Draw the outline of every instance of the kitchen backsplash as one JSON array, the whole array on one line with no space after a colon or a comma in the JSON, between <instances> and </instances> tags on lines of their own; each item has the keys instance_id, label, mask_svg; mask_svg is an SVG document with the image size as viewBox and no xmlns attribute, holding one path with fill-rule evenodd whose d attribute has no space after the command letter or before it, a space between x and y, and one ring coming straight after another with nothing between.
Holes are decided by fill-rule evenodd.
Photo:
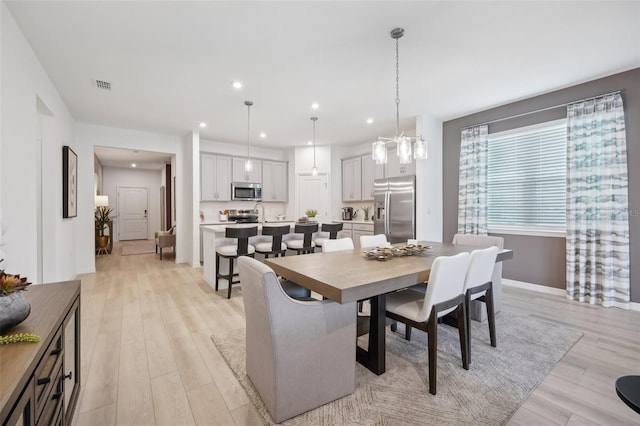
<instances>
[{"instance_id":1,"label":"kitchen backsplash","mask_svg":"<svg viewBox=\"0 0 640 426\"><path fill-rule=\"evenodd\" d=\"M219 211L227 209L253 209L256 203L255 202L239 201L231 201L227 202L200 202L200 211L204 217L203 223L219 222ZM270 220L275 219L277 215L284 214L286 217L288 204L284 203L273 203L263 202L265 213L265 219ZM287 219L294 219L291 217L287 217Z\"/></svg>"}]
</instances>

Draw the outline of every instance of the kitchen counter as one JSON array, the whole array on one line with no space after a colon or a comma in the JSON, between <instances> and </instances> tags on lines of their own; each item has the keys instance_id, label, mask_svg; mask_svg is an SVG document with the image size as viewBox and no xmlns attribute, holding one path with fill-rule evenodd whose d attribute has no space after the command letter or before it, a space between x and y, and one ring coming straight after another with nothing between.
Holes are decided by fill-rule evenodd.
<instances>
[{"instance_id":1,"label":"kitchen counter","mask_svg":"<svg viewBox=\"0 0 640 426\"><path fill-rule=\"evenodd\" d=\"M373 225L373 221L371 220L366 220L368 221L362 220L343 220L339 219L341 220L334 220L333 222L349 223L358 224L368 224Z\"/></svg>"}]
</instances>

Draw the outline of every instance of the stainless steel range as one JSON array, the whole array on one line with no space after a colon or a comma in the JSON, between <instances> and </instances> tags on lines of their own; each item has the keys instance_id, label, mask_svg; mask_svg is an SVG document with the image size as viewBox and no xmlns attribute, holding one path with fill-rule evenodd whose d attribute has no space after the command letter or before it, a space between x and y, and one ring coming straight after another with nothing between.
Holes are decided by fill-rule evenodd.
<instances>
[{"instance_id":1,"label":"stainless steel range","mask_svg":"<svg viewBox=\"0 0 640 426\"><path fill-rule=\"evenodd\" d=\"M258 223L258 210L229 210L228 218L231 222L235 221L237 223Z\"/></svg>"}]
</instances>

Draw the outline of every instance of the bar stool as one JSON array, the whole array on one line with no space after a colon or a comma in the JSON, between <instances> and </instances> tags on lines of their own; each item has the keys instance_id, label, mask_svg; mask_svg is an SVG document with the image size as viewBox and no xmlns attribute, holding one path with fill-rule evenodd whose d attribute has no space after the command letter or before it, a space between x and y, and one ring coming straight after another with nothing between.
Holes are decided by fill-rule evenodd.
<instances>
[{"instance_id":1,"label":"bar stool","mask_svg":"<svg viewBox=\"0 0 640 426\"><path fill-rule=\"evenodd\" d=\"M299 254L305 254L314 252L315 246L313 245L312 234L318 231L318 223L314 224L296 224L294 228L294 233L299 234L303 234L303 239L290 240L285 243L288 249L294 250Z\"/></svg>"},{"instance_id":2,"label":"bar stool","mask_svg":"<svg viewBox=\"0 0 640 426\"><path fill-rule=\"evenodd\" d=\"M233 277L239 275L233 272L233 261L240 256L247 256L254 257L255 249L252 245L248 244L249 237L256 236L258 227L253 227L249 227L237 228L227 227L225 231L225 238L237 238L237 244L218 247L216 249L216 281L215 290L218 291L218 282L221 277L228 281L228 294L227 298L230 299L232 287L232 284L241 282L239 281L233 281ZM229 259L229 271L228 275L220 274L220 257Z\"/></svg>"},{"instance_id":3,"label":"bar stool","mask_svg":"<svg viewBox=\"0 0 640 426\"><path fill-rule=\"evenodd\" d=\"M327 233L328 231L329 235L328 238L323 236L319 237L314 240L315 247L322 247L322 243L327 240L335 240L337 237L337 233L343 229L343 223L323 223L321 226L321 232Z\"/></svg>"},{"instance_id":4,"label":"bar stool","mask_svg":"<svg viewBox=\"0 0 640 426\"><path fill-rule=\"evenodd\" d=\"M290 225L285 225L283 226L263 226L262 231L262 235L268 235L272 236L271 242L254 243L256 253L263 254L267 259L271 254L278 258L278 255L285 256L287 248L286 244L282 242L282 237L290 232Z\"/></svg>"}]
</instances>

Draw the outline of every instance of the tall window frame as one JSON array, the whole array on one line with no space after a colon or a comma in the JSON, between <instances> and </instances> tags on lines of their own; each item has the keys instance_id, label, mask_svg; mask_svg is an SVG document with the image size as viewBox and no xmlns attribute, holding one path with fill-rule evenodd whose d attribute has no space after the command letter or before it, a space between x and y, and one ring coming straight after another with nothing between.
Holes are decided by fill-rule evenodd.
<instances>
[{"instance_id":1,"label":"tall window frame","mask_svg":"<svg viewBox=\"0 0 640 426\"><path fill-rule=\"evenodd\" d=\"M567 137L566 118L489 134L487 142L488 146L487 175L487 224L489 233L562 237L566 236L566 157Z\"/></svg>"}]
</instances>

